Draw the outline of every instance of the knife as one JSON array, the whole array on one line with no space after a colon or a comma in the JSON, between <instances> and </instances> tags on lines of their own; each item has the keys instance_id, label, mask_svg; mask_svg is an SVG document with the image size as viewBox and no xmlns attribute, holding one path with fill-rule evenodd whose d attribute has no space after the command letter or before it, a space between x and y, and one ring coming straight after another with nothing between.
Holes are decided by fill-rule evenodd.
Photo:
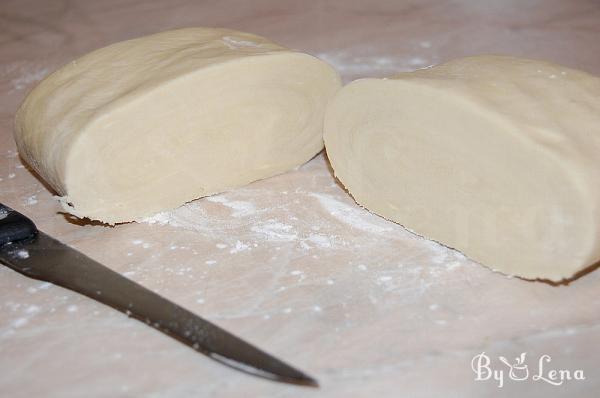
<instances>
[{"instance_id":1,"label":"knife","mask_svg":"<svg viewBox=\"0 0 600 398\"><path fill-rule=\"evenodd\" d=\"M185 309L104 266L78 251L39 231L31 220L14 210L0 203L0 261L12 269L28 277L49 282L79 293L118 310L153 327L169 336L223 364L243 372L275 381L317 387L317 381L309 376Z\"/></svg>"}]
</instances>

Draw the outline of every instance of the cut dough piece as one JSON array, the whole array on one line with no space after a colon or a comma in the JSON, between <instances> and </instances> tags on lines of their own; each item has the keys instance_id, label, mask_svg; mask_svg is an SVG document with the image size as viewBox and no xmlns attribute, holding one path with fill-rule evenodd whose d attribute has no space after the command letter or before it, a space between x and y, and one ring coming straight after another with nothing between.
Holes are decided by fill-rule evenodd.
<instances>
[{"instance_id":1,"label":"cut dough piece","mask_svg":"<svg viewBox=\"0 0 600 398\"><path fill-rule=\"evenodd\" d=\"M600 255L600 79L585 73L545 62L501 56L476 56L457 60L435 67L384 79L366 79L355 81L338 92L327 111L324 136L327 153L336 175L358 202L373 212L398 223L419 234L461 251L474 260L503 273L534 279L562 280L597 262Z\"/></svg>"},{"instance_id":2,"label":"cut dough piece","mask_svg":"<svg viewBox=\"0 0 600 398\"><path fill-rule=\"evenodd\" d=\"M190 28L161 33L115 44L95 51L63 67L41 82L26 98L16 117L16 140L20 154L61 196L65 210L77 216L113 223L137 220L161 211L177 207L186 202L284 172L307 161L322 149L322 125L326 105L341 85L337 72L327 64L312 56L287 49L259 36L222 29Z\"/></svg>"}]
</instances>

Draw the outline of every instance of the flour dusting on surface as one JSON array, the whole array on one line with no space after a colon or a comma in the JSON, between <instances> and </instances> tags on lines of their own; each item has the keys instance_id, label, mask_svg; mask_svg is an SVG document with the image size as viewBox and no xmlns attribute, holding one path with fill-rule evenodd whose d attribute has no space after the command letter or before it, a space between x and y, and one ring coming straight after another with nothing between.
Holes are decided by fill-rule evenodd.
<instances>
[{"instance_id":1,"label":"flour dusting on surface","mask_svg":"<svg viewBox=\"0 0 600 398\"><path fill-rule=\"evenodd\" d=\"M215 203L219 203L225 206L234 210L231 214L232 217L241 217L251 215L256 211L255 207L252 203L244 201L229 201L222 195L216 195L205 198L205 200Z\"/></svg>"},{"instance_id":2,"label":"flour dusting on surface","mask_svg":"<svg viewBox=\"0 0 600 398\"><path fill-rule=\"evenodd\" d=\"M258 221L257 224L251 227L251 231L255 232L264 236L265 239L269 241L289 242L298 240L298 235L294 231L293 226L284 224L272 219L270 219L265 222Z\"/></svg>"},{"instance_id":3,"label":"flour dusting on surface","mask_svg":"<svg viewBox=\"0 0 600 398\"><path fill-rule=\"evenodd\" d=\"M359 229L366 232L379 234L392 231L392 227L389 222L374 216L366 210L354 204L345 203L330 195L318 193L313 193L309 195L319 200L319 202L329 213L333 217L351 227Z\"/></svg>"},{"instance_id":4,"label":"flour dusting on surface","mask_svg":"<svg viewBox=\"0 0 600 398\"><path fill-rule=\"evenodd\" d=\"M237 240L234 246L229 252L229 253L233 254L249 250L251 250L251 249L250 245L247 244L242 242L239 240Z\"/></svg>"},{"instance_id":5,"label":"flour dusting on surface","mask_svg":"<svg viewBox=\"0 0 600 398\"><path fill-rule=\"evenodd\" d=\"M25 199L25 205L30 206L35 205L38 203L38 199L37 199L36 195L31 195Z\"/></svg>"},{"instance_id":6,"label":"flour dusting on surface","mask_svg":"<svg viewBox=\"0 0 600 398\"><path fill-rule=\"evenodd\" d=\"M155 236L159 239L133 239L131 248L134 255L144 256L144 243L151 244L146 251L146 257L161 256L162 267L158 275L171 275L178 278L178 286L184 282L208 288L219 275L239 275L226 284L227 288L222 293L204 289L201 295L190 298L190 302L208 309L215 302L227 300L227 294L238 295L247 286L248 297L243 308L220 311L219 318L257 316L266 321L292 313L305 313L314 316L328 311L322 300L327 289L338 298L350 293L367 299L368 305L383 309L397 296L409 301L424 298L431 291L461 276L463 267L468 261L457 252L411 233L401 226L371 213L357 204L335 181L322 154L294 171L227 192L193 201L173 210L162 212L142 220L148 228L157 229L142 236ZM316 293L314 302L297 306L291 302L285 307L269 304L265 297L294 297L296 291L304 289ZM144 266L132 269L134 279L143 278ZM299 293L304 300L314 294ZM256 289L266 293L257 294Z\"/></svg>"},{"instance_id":7,"label":"flour dusting on surface","mask_svg":"<svg viewBox=\"0 0 600 398\"><path fill-rule=\"evenodd\" d=\"M358 55L354 50L336 50L316 53L315 56L332 65L344 78L348 82L357 78L372 77L385 77L394 75L403 72L407 72L429 67L436 63L436 59L427 54L431 44L429 42L429 47L420 45L418 55L384 55L368 54Z\"/></svg>"},{"instance_id":8,"label":"flour dusting on surface","mask_svg":"<svg viewBox=\"0 0 600 398\"><path fill-rule=\"evenodd\" d=\"M201 241L214 241L214 246L228 255L235 255L248 252L258 252L277 262L281 250L310 254L313 260L334 253L365 259L355 266L362 272L369 273L381 267L368 258L385 253L392 255L386 261L399 261L401 266L394 266L394 270L412 278L424 276L423 269L429 269L429 277L436 277L443 273L460 267L464 261L454 251L439 244L414 235L398 225L375 215L360 207L338 186L325 166L325 158L321 155L295 172L298 181L294 183L295 189L278 191L260 188L254 185L190 202L174 210L163 212L144 219L144 223L196 232ZM418 243L425 252L418 258L420 265L416 267L415 256L404 257L401 252L402 243L408 239ZM377 275L375 280L378 284L391 282L390 275ZM205 259L206 265L216 264L216 259ZM145 246L140 239L133 244ZM171 250L181 250L176 244ZM429 267L422 268L426 263Z\"/></svg>"},{"instance_id":9,"label":"flour dusting on surface","mask_svg":"<svg viewBox=\"0 0 600 398\"><path fill-rule=\"evenodd\" d=\"M28 87L33 83L37 82L43 79L50 71L46 68L35 68L30 70L26 69L22 71L22 75L18 77L13 79L11 82L13 89L18 90L22 90Z\"/></svg>"}]
</instances>

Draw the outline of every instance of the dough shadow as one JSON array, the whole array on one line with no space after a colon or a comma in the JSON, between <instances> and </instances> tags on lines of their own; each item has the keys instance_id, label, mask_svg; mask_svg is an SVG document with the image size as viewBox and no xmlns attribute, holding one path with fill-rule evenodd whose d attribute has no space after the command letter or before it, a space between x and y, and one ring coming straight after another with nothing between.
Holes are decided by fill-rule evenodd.
<instances>
[{"instance_id":1,"label":"dough shadow","mask_svg":"<svg viewBox=\"0 0 600 398\"><path fill-rule=\"evenodd\" d=\"M599 268L600 268L600 261L599 261L579 271L569 278L564 279L560 281L554 281L546 279L540 278L533 278L535 279L520 277L516 277L522 280L529 282L538 282L547 284L554 287L563 286L567 286L574 282L580 278L589 274Z\"/></svg>"},{"instance_id":2,"label":"dough shadow","mask_svg":"<svg viewBox=\"0 0 600 398\"><path fill-rule=\"evenodd\" d=\"M97 220L93 220L86 218L80 218L68 213L64 212L58 212L58 214L61 214L68 223L73 225L82 226L101 226L103 227L114 228L116 225L125 224L127 223L122 223L111 225Z\"/></svg>"},{"instance_id":3,"label":"dough shadow","mask_svg":"<svg viewBox=\"0 0 600 398\"><path fill-rule=\"evenodd\" d=\"M38 174L36 170L31 167L23 158L19 152L18 157L25 169L30 172L33 176L35 178L36 178L41 185L54 196L58 196L59 195L57 191L53 188Z\"/></svg>"},{"instance_id":4,"label":"dough shadow","mask_svg":"<svg viewBox=\"0 0 600 398\"><path fill-rule=\"evenodd\" d=\"M323 149L322 152L325 159L325 162L327 166L327 168L333 179L336 185L349 195L349 196L353 198L349 191L348 190L335 175L335 172L332 166L327 154L326 149ZM318 156L318 154L314 156Z\"/></svg>"},{"instance_id":5,"label":"dough shadow","mask_svg":"<svg viewBox=\"0 0 600 398\"><path fill-rule=\"evenodd\" d=\"M63 211L58 211L57 213L62 215L66 221L70 224L81 226L98 226L109 227L111 228L115 226L95 220L91 220L86 218L79 218L68 213ZM23 158L19 153L19 159L26 170L30 172L37 181L50 193L54 196L59 196L60 194L39 175L37 171L30 166Z\"/></svg>"}]
</instances>

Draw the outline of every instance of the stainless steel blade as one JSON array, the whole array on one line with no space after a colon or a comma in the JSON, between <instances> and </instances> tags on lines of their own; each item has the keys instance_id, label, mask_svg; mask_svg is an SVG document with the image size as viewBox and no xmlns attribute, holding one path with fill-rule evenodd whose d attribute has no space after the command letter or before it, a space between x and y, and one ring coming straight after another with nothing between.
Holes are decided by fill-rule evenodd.
<instances>
[{"instance_id":1,"label":"stainless steel blade","mask_svg":"<svg viewBox=\"0 0 600 398\"><path fill-rule=\"evenodd\" d=\"M0 261L16 271L33 278L46 281L80 293L116 309L147 324L221 363L246 373L277 381L317 387L317 382L309 376L185 309L102 265L76 250L69 247L40 231L35 238L0 246Z\"/></svg>"}]
</instances>

